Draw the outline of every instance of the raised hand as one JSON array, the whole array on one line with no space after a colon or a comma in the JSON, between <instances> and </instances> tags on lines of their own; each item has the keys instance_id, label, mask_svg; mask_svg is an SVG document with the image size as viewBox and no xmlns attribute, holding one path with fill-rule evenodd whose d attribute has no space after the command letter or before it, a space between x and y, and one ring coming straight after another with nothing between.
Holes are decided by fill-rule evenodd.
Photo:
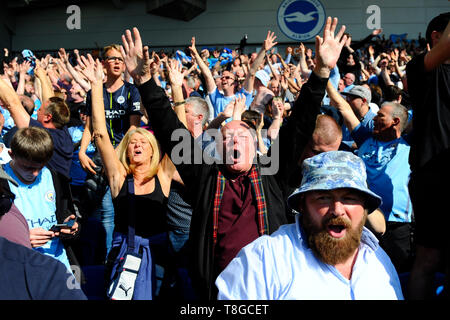
<instances>
[{"instance_id":1,"label":"raised hand","mask_svg":"<svg viewBox=\"0 0 450 320\"><path fill-rule=\"evenodd\" d=\"M151 79L150 66L150 60L148 46L143 47L142 42L138 28L133 28L133 32L134 40L131 33L129 30L125 30L125 35L122 35L122 40L123 46L121 46L121 52L123 56L126 67L129 73L133 78L137 85L141 85L143 83Z\"/></svg>"},{"instance_id":2,"label":"raised hand","mask_svg":"<svg viewBox=\"0 0 450 320\"><path fill-rule=\"evenodd\" d=\"M233 114L233 120L241 120L241 116L242 114L245 110L246 106L245 101L246 103L246 99L245 95L237 94L235 100Z\"/></svg>"},{"instance_id":3,"label":"raised hand","mask_svg":"<svg viewBox=\"0 0 450 320\"><path fill-rule=\"evenodd\" d=\"M68 63L69 56L68 52L67 54L64 48L60 48L58 52L58 54L61 60L64 64Z\"/></svg>"},{"instance_id":4,"label":"raised hand","mask_svg":"<svg viewBox=\"0 0 450 320\"><path fill-rule=\"evenodd\" d=\"M227 119L232 117L233 115L234 108L235 104L235 100L232 100L229 104L228 103L222 112L223 116L227 118Z\"/></svg>"},{"instance_id":5,"label":"raised hand","mask_svg":"<svg viewBox=\"0 0 450 320\"><path fill-rule=\"evenodd\" d=\"M23 75L27 73L26 72L29 70L31 63L28 61L24 61L23 63L19 65L19 73Z\"/></svg>"},{"instance_id":6,"label":"raised hand","mask_svg":"<svg viewBox=\"0 0 450 320\"><path fill-rule=\"evenodd\" d=\"M191 54L198 55L198 53L196 47L196 41L195 37L192 37L191 40L191 47L190 45L189 50L193 53Z\"/></svg>"},{"instance_id":7,"label":"raised hand","mask_svg":"<svg viewBox=\"0 0 450 320\"><path fill-rule=\"evenodd\" d=\"M88 59L81 55L80 59L83 64L81 68L81 72L88 80L88 81L92 83L97 82L102 82L103 76L103 68L101 63L98 58L94 61L93 57L89 54L88 55Z\"/></svg>"},{"instance_id":8,"label":"raised hand","mask_svg":"<svg viewBox=\"0 0 450 320\"><path fill-rule=\"evenodd\" d=\"M371 36L376 36L380 34L382 31L382 29L374 29L371 34L373 35Z\"/></svg>"},{"instance_id":9,"label":"raised hand","mask_svg":"<svg viewBox=\"0 0 450 320\"><path fill-rule=\"evenodd\" d=\"M269 30L265 40L264 41L262 47L263 50L266 51L270 50L273 47L277 45L277 42L275 42L276 37L274 34L274 32L272 32Z\"/></svg>"},{"instance_id":10,"label":"raised hand","mask_svg":"<svg viewBox=\"0 0 450 320\"><path fill-rule=\"evenodd\" d=\"M284 104L282 100L280 99L273 99L272 106L272 116L274 120L277 119L281 119L284 111Z\"/></svg>"},{"instance_id":11,"label":"raised hand","mask_svg":"<svg viewBox=\"0 0 450 320\"><path fill-rule=\"evenodd\" d=\"M328 77L329 75L329 70L335 67L340 55L342 49L347 40L347 36L345 34L344 36L345 26L342 26L338 33L334 35L337 25L338 19L334 18L328 17L324 29L323 34L323 38L316 36L315 43L317 64L314 70L318 74L323 77L323 76Z\"/></svg>"},{"instance_id":12,"label":"raised hand","mask_svg":"<svg viewBox=\"0 0 450 320\"><path fill-rule=\"evenodd\" d=\"M299 46L300 54L304 56L305 56L306 49L305 48L304 44L301 42Z\"/></svg>"},{"instance_id":13,"label":"raised hand","mask_svg":"<svg viewBox=\"0 0 450 320\"><path fill-rule=\"evenodd\" d=\"M171 60L170 63L166 63L166 68L168 71L169 79L172 86L182 87L183 83L184 76L182 72L182 64L175 60Z\"/></svg>"}]
</instances>

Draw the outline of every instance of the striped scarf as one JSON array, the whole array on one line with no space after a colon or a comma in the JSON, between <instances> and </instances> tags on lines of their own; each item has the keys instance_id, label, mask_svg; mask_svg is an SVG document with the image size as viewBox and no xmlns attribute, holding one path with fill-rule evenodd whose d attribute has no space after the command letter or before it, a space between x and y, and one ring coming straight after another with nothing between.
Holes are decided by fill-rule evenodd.
<instances>
[{"instance_id":1,"label":"striped scarf","mask_svg":"<svg viewBox=\"0 0 450 320\"><path fill-rule=\"evenodd\" d=\"M259 235L268 234L268 225L267 208L263 189L262 184L261 177L257 168L256 165L253 165L250 172L249 176L251 183L252 189L252 193L256 201L258 228ZM226 179L223 175L219 170L217 178L216 190L215 195L214 201L213 216L213 235L214 245L217 241L218 227L218 220L221 202L223 194L225 187Z\"/></svg>"}]
</instances>

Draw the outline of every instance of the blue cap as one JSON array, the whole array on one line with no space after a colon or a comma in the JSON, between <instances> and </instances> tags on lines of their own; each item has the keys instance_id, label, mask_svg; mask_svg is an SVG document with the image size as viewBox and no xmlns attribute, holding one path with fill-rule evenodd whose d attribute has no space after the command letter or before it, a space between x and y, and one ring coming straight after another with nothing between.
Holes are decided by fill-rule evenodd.
<instances>
[{"instance_id":1,"label":"blue cap","mask_svg":"<svg viewBox=\"0 0 450 320\"><path fill-rule=\"evenodd\" d=\"M331 151L321 153L313 157L304 160L302 169L303 177L301 185L288 199L288 203L291 208L297 210L299 206L299 201L302 194L309 191L322 190L331 190L343 188L351 188L362 192L367 196L366 207L370 213L379 207L382 203L382 199L368 188L366 180L367 178L365 165L362 159L350 152L342 151Z\"/></svg>"},{"instance_id":2,"label":"blue cap","mask_svg":"<svg viewBox=\"0 0 450 320\"><path fill-rule=\"evenodd\" d=\"M24 49L22 52L23 59L24 57L25 59L34 57L34 55L31 50L27 49Z\"/></svg>"}]
</instances>

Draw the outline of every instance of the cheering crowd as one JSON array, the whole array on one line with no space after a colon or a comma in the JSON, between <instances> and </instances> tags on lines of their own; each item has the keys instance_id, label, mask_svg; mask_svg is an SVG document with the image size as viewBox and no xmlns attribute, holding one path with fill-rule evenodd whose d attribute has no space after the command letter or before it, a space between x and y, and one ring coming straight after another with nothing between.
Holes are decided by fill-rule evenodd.
<instances>
[{"instance_id":1,"label":"cheering crowd","mask_svg":"<svg viewBox=\"0 0 450 320\"><path fill-rule=\"evenodd\" d=\"M199 46L193 36L185 50L153 52L136 28L126 30L117 43L94 52L61 49L38 57L29 49L14 54L5 49L1 56L0 103L0 299L88 299L194 301L223 299L256 300L307 299L428 299L447 298L448 240L445 229L449 218L444 203L446 190L438 185L450 175L447 163L450 156L450 12L434 17L429 23L424 38L409 39L405 36L386 35L378 28L357 43L336 18L328 17L323 31L312 46L287 47L284 53L277 50L277 36L269 30L258 52L248 52L243 44L236 49ZM89 274L93 266L102 271L100 279ZM94 284L102 293L93 293Z\"/></svg>"}]
</instances>

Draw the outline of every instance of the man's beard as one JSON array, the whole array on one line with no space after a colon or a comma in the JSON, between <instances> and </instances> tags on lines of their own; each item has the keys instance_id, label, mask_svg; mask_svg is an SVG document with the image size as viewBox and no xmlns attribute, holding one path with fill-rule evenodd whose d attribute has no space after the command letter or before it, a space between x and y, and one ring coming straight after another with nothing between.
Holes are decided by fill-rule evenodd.
<instances>
[{"instance_id":1,"label":"man's beard","mask_svg":"<svg viewBox=\"0 0 450 320\"><path fill-rule=\"evenodd\" d=\"M350 258L359 246L362 232L366 220L366 216L365 214L360 224L354 229L352 228L349 220L342 217L336 217L323 220L321 226L315 225L311 220L308 213L303 214L303 228L306 233L309 246L319 260L320 259L324 264L334 265L345 262L349 258ZM345 226L346 230L346 235L342 238L335 238L330 235L327 230L327 225L338 225Z\"/></svg>"}]
</instances>

